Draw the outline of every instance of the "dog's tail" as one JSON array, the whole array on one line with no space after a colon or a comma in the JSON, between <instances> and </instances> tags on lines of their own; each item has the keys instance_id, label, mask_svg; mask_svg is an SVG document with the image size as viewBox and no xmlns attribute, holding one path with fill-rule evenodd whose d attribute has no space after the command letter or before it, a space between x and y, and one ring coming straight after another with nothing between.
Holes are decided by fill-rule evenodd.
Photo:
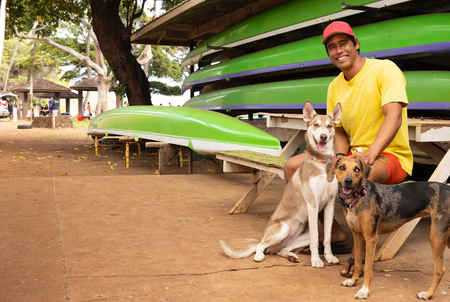
<instances>
[{"instance_id":1,"label":"dog's tail","mask_svg":"<svg viewBox=\"0 0 450 302\"><path fill-rule=\"evenodd\" d=\"M249 257L256 252L256 250L257 244L253 244L244 248L240 249L236 249L231 246L227 243L223 241L219 241L223 249L225 254L230 258L245 258Z\"/></svg>"}]
</instances>

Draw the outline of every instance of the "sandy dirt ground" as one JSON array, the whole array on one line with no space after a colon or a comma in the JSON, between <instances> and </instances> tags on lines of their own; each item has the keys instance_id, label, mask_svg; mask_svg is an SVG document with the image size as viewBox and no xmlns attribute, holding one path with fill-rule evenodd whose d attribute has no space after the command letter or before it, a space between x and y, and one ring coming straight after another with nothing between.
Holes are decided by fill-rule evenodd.
<instances>
[{"instance_id":1,"label":"sandy dirt ground","mask_svg":"<svg viewBox=\"0 0 450 302\"><path fill-rule=\"evenodd\" d=\"M299 301L354 301L353 297L362 285L362 278L354 288L342 288L341 265L327 266L323 269L312 269L309 256L299 255L301 263L295 264L275 255L268 255L262 263L256 263L251 259L229 259L221 251L219 240L224 240L237 247L242 247L260 240L266 224L281 198L285 184L277 177L245 214L228 215L229 211L236 202L252 185L251 174L215 174L213 162L203 159L195 161L194 175L187 174L187 167L179 168L175 161L170 175L154 175L156 167L156 154L151 150L145 151L142 156L133 155L129 170L124 167L123 147L102 149L99 156L93 156L93 139L86 137L86 129L17 129L17 124L0 120L0 177L2 184L0 199L0 301ZM416 293L428 289L433 277L433 263L428 237L430 220L423 218L394 259L376 263L369 300L375 301L414 301ZM446 274L437 290L432 301L450 301L450 275ZM336 205L336 218L350 236L344 244L352 244L352 239L339 205ZM446 249L445 264L450 266L450 250ZM349 255L337 255L341 262L345 262ZM385 241L386 235L380 237L380 245Z\"/></svg>"}]
</instances>

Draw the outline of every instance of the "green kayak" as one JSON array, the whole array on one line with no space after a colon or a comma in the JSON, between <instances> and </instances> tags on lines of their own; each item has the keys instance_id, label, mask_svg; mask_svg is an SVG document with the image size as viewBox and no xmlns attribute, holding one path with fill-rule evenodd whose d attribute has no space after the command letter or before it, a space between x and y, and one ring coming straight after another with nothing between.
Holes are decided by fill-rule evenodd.
<instances>
[{"instance_id":1,"label":"green kayak","mask_svg":"<svg viewBox=\"0 0 450 302\"><path fill-rule=\"evenodd\" d=\"M179 107L133 106L112 109L95 117L89 125L89 132L98 132L113 135L133 136L137 139L142 139L167 142L175 145L186 146L199 153L213 155L215 151L238 150L248 150L273 155L277 155L281 149L279 140L263 131L244 122L223 114L211 111L199 109Z\"/></svg>"},{"instance_id":2,"label":"green kayak","mask_svg":"<svg viewBox=\"0 0 450 302\"><path fill-rule=\"evenodd\" d=\"M240 22L215 35L199 45L182 61L182 67L189 65L197 64L200 58L220 51L217 47L231 48L256 41L315 25L341 19L353 15L362 13L365 11L352 9L342 10L342 1L330 0L313 1L309 0L301 0L299 1L291 1L284 3L255 15ZM371 8L387 7L401 3L409 2L409 0L377 1L369 0L353 0L350 4L360 6L364 5Z\"/></svg>"},{"instance_id":3,"label":"green kayak","mask_svg":"<svg viewBox=\"0 0 450 302\"><path fill-rule=\"evenodd\" d=\"M450 13L445 13L437 14L421 15L397 19L375 23L353 28L361 43L361 54L367 57L386 58L386 57L439 54L450 51ZM195 86L203 86L216 81L232 80L236 78L251 77L264 74L299 70L310 67L316 68L326 65L332 65L322 44L322 36L313 37L256 52L198 70L186 78L182 87L182 92Z\"/></svg>"},{"instance_id":4,"label":"green kayak","mask_svg":"<svg viewBox=\"0 0 450 302\"><path fill-rule=\"evenodd\" d=\"M336 77L322 77L261 84L244 86L226 89L205 93L195 97L186 102L182 107L192 107L224 112L228 112L231 115L236 115L243 112L247 112L300 111L303 107L305 100L309 99L316 109L326 109L327 90L330 83ZM406 90L408 95L409 105L408 110L441 110L450 112L450 71L408 71L404 73L407 83Z\"/></svg>"}]
</instances>

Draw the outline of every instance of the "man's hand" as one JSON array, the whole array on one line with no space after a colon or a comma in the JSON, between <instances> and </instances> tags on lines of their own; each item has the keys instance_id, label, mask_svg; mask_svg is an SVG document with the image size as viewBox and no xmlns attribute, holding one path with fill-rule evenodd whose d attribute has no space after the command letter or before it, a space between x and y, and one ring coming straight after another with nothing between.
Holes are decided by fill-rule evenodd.
<instances>
[{"instance_id":1,"label":"man's hand","mask_svg":"<svg viewBox=\"0 0 450 302\"><path fill-rule=\"evenodd\" d=\"M367 151L368 152L356 152L349 157L349 158L362 160L370 166L372 166L374 163L378 155L376 154L371 154L371 153Z\"/></svg>"}]
</instances>

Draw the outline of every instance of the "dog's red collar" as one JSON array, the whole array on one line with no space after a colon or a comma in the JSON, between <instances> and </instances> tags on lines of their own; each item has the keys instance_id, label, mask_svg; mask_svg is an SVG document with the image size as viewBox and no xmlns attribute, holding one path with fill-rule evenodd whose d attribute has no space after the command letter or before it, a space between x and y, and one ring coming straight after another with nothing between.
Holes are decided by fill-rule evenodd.
<instances>
[{"instance_id":1,"label":"dog's red collar","mask_svg":"<svg viewBox=\"0 0 450 302\"><path fill-rule=\"evenodd\" d=\"M317 159L316 157L309 154L308 155L308 159L314 162L320 163L324 163L324 164L328 163L332 161L337 157L335 155L334 157L327 159Z\"/></svg>"},{"instance_id":2,"label":"dog's red collar","mask_svg":"<svg viewBox=\"0 0 450 302\"><path fill-rule=\"evenodd\" d=\"M350 203L346 203L340 192L338 194L338 202L342 205L350 209L354 208L356 205L361 199L363 197L367 194L367 190L366 187L360 186L358 190L353 193L353 197L356 198Z\"/></svg>"}]
</instances>

